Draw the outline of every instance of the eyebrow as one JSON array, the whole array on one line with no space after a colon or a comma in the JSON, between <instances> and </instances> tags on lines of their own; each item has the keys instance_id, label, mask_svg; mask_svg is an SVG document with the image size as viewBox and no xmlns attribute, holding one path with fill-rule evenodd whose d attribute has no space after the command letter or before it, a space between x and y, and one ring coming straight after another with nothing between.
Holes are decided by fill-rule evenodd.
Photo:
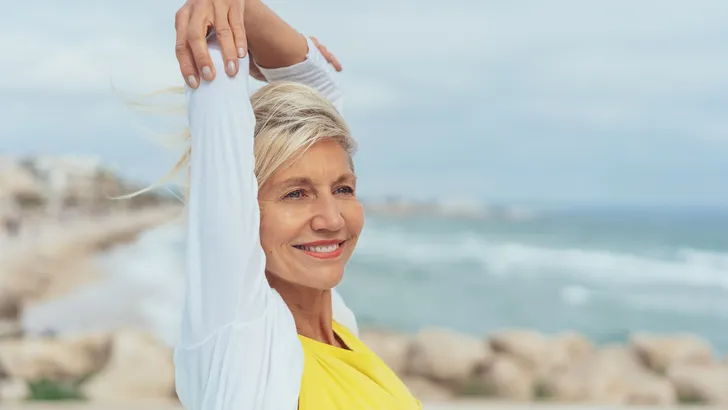
<instances>
[{"instance_id":1,"label":"eyebrow","mask_svg":"<svg viewBox=\"0 0 728 410\"><path fill-rule=\"evenodd\" d=\"M292 177L280 183L280 186L286 188L294 186L314 186L313 182L310 178L306 177ZM347 173L340 176L334 181L334 185L342 183L347 181L351 181L356 182L356 175L349 173Z\"/></svg>"}]
</instances>

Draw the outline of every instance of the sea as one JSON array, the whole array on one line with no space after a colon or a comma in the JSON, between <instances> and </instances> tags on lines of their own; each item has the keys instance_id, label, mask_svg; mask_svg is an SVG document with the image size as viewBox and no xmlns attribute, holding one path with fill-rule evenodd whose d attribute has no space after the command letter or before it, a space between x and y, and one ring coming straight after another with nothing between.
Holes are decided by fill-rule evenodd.
<instances>
[{"instance_id":1,"label":"sea","mask_svg":"<svg viewBox=\"0 0 728 410\"><path fill-rule=\"evenodd\" d=\"M355 313L361 327L374 326L413 333L427 326L443 327L481 337L502 329L527 328L550 334L568 330L580 332L600 344L624 342L636 331L664 334L695 333L712 343L718 353L728 353L728 210L687 208L679 209L585 207L545 210L531 218L497 219L434 215L369 214L357 248L338 290ZM105 280L87 285L63 298L30 308L23 319L28 332L66 332L98 330L127 325L147 327L168 343L175 344L183 295L183 229L178 225L169 225L146 233L139 241L99 256L97 262L107 274Z\"/></svg>"}]
</instances>

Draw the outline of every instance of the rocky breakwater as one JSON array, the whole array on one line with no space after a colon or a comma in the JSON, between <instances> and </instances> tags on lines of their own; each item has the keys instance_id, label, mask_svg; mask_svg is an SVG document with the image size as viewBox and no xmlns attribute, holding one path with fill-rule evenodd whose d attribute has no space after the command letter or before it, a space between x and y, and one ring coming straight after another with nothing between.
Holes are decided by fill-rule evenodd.
<instances>
[{"instance_id":1,"label":"rocky breakwater","mask_svg":"<svg viewBox=\"0 0 728 410\"><path fill-rule=\"evenodd\" d=\"M393 369L398 373L416 396L424 401L447 401L462 396L477 396L501 401L506 400L522 402L541 401L619 405L671 406L676 404L705 405L720 407L728 405L728 361L720 362L707 342L690 335L662 336L636 333L626 344L599 347L577 333L566 333L550 336L527 330L513 330L496 333L485 339L465 335L443 329L428 328L413 336L382 330L364 330L361 337ZM65 398L80 398L100 402L175 401L172 350L147 333L132 329L123 329L112 333L97 333L71 337L6 338L0 342L0 393L5 400L19 400L38 396L41 383L51 383L74 392Z\"/></svg>"},{"instance_id":2,"label":"rocky breakwater","mask_svg":"<svg viewBox=\"0 0 728 410\"><path fill-rule=\"evenodd\" d=\"M362 337L371 348L402 377L419 398L431 400L444 400L463 395L477 395L501 400L597 403L620 405L656 405L699 404L728 406L728 355L722 361L715 357L713 348L708 342L692 335L668 335L634 334L627 343L620 345L597 346L581 334L570 332L549 336L530 330L512 330L495 333L484 339L461 334L444 329L430 328L411 336L382 330L362 332Z\"/></svg>"},{"instance_id":3,"label":"rocky breakwater","mask_svg":"<svg viewBox=\"0 0 728 410\"><path fill-rule=\"evenodd\" d=\"M174 389L174 370L171 349L160 343L150 334L132 329L125 329L110 333L102 333L60 338L48 337L0 338L0 401L82 399L104 402L129 402L149 400L173 400L176 396Z\"/></svg>"}]
</instances>

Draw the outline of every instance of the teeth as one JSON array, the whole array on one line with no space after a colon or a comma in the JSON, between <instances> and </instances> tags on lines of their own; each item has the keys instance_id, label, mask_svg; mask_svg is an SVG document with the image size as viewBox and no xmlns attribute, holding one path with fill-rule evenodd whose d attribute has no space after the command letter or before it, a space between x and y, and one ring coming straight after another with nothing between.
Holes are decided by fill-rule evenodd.
<instances>
[{"instance_id":1,"label":"teeth","mask_svg":"<svg viewBox=\"0 0 728 410\"><path fill-rule=\"evenodd\" d=\"M307 251L319 253L328 253L336 251L339 247L339 244L332 244L334 245L322 246L302 246L301 248Z\"/></svg>"}]
</instances>

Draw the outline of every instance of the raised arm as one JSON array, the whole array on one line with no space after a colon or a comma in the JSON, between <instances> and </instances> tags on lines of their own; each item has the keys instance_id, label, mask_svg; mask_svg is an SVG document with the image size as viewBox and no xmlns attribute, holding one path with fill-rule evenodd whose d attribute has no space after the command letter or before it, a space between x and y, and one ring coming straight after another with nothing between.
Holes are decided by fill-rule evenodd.
<instances>
[{"instance_id":1,"label":"raised arm","mask_svg":"<svg viewBox=\"0 0 728 410\"><path fill-rule=\"evenodd\" d=\"M188 200L187 251L187 301L182 330L182 339L185 344L197 344L230 324L248 322L261 316L265 310L270 290L264 275L265 257L259 241L259 209L257 199L257 183L254 173L253 136L255 121L248 95L247 65L243 65L237 77L220 76L211 82L203 82L198 89L187 91L189 124L192 138L190 191ZM222 56L217 42L213 40L210 44L210 53L214 64L223 67Z\"/></svg>"},{"instance_id":2,"label":"raised arm","mask_svg":"<svg viewBox=\"0 0 728 410\"><path fill-rule=\"evenodd\" d=\"M297 31L259 0L246 0L245 19L245 27L248 38L249 49L258 67L267 81L288 81L297 82L310 86L330 100L337 110L342 111L342 93L336 80L334 67L322 54L314 42Z\"/></svg>"},{"instance_id":3,"label":"raised arm","mask_svg":"<svg viewBox=\"0 0 728 410\"><path fill-rule=\"evenodd\" d=\"M253 137L255 122L248 95L248 59L240 59L240 72L237 77L219 76L212 82L203 82L198 89L187 91L190 130L192 139L191 160L191 183L188 202L187 239L186 293L180 342L175 351L177 394L187 410L238 410L276 408L293 410L296 406L303 363L302 353L292 316L279 295L271 290L264 275L265 257L259 241L260 216L257 198L257 182L254 171ZM225 66L218 42L211 39L208 50L217 69Z\"/></svg>"}]
</instances>

